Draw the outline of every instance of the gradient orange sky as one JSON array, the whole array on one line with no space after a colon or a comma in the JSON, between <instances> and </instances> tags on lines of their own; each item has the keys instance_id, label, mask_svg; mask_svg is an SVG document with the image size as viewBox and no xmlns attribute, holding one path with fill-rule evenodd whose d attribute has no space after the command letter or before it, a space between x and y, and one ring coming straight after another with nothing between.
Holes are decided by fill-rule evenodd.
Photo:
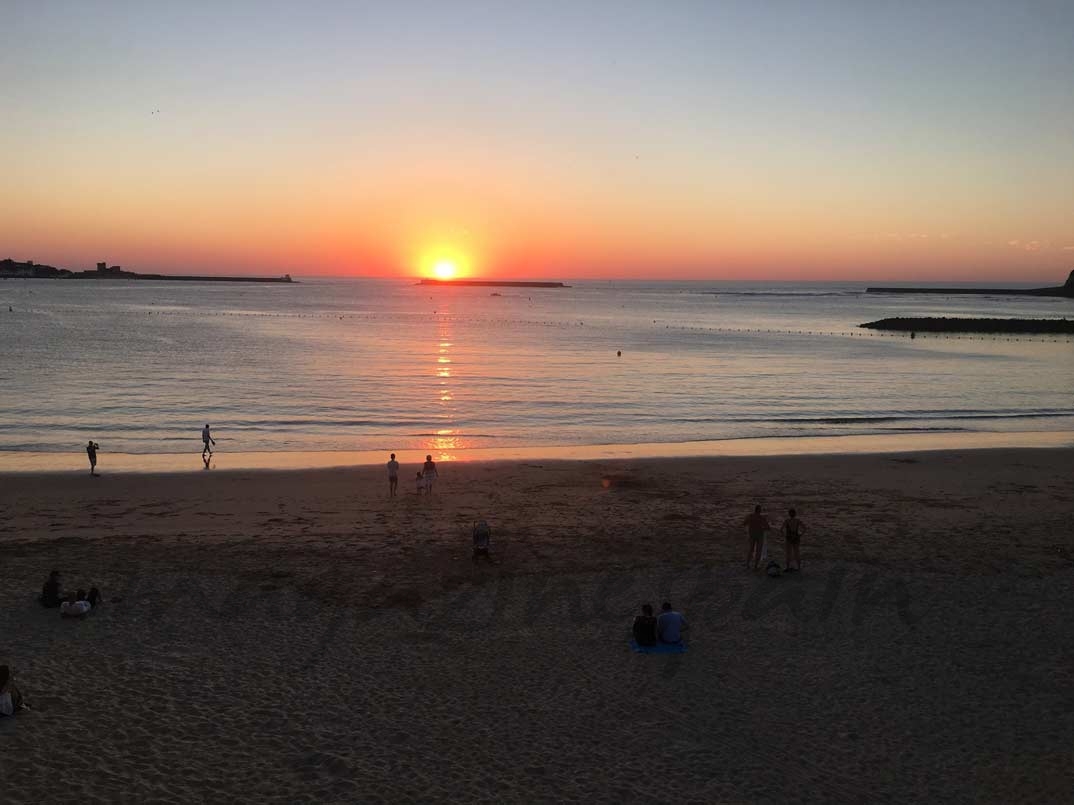
<instances>
[{"instance_id":1,"label":"gradient orange sky","mask_svg":"<svg viewBox=\"0 0 1074 805\"><path fill-rule=\"evenodd\" d=\"M1074 258L1074 5L961 3L863 9L878 4L632 3L398 3L315 3L139 8L124 4L17 4L3 12L8 44L0 53L4 123L0 130L0 255L81 269L103 260L140 271L317 275L412 276L447 254L472 275L561 278L1063 280Z\"/></svg>"}]
</instances>

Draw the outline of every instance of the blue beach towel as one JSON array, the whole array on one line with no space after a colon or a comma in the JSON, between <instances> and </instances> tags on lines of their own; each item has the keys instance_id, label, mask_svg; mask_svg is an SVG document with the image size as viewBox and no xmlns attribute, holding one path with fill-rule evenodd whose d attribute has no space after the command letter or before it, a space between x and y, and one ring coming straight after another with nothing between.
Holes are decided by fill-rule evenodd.
<instances>
[{"instance_id":1,"label":"blue beach towel","mask_svg":"<svg viewBox=\"0 0 1074 805\"><path fill-rule=\"evenodd\" d=\"M635 653L650 654L673 654L684 653L688 650L685 643L669 644L658 644L650 646L641 646L631 639L630 646Z\"/></svg>"}]
</instances>

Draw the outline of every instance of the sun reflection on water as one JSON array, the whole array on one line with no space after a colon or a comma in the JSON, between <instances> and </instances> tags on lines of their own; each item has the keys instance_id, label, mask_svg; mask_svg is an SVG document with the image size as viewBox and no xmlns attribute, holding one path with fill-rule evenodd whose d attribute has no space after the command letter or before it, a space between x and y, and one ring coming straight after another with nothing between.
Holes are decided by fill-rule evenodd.
<instances>
[{"instance_id":1,"label":"sun reflection on water","mask_svg":"<svg viewBox=\"0 0 1074 805\"><path fill-rule=\"evenodd\" d=\"M469 446L455 426L455 397L453 389L456 378L453 372L453 361L449 353L453 346L452 323L448 317L439 319L438 344L437 356L434 366L435 375L438 379L437 389L438 403L437 419L442 426L437 429L435 434L426 441L423 449L433 455L436 461L454 461L459 459L453 452Z\"/></svg>"}]
</instances>

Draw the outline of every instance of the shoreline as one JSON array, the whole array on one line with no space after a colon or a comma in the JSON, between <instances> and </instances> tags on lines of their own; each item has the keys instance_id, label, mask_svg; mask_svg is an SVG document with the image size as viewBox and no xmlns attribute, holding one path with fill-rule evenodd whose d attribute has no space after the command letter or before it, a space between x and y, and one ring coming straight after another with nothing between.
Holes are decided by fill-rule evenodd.
<instances>
[{"instance_id":1,"label":"shoreline","mask_svg":"<svg viewBox=\"0 0 1074 805\"><path fill-rule=\"evenodd\" d=\"M560 461L592 461L638 459L797 456L827 456L1009 449L1060 449L1074 447L1074 431L975 432L945 432L829 436L769 437L666 443L542 446L442 450L434 448L352 451L296 451L230 452L218 448L210 466L213 471L290 471L379 466L385 462L389 452L395 452L402 464L422 463L425 454L432 454L438 463L483 463L539 460ZM98 474L205 473L199 450L185 453L136 454L99 452ZM87 464L84 452L56 453L48 452L0 451L0 475L20 475L45 473L86 474Z\"/></svg>"}]
</instances>

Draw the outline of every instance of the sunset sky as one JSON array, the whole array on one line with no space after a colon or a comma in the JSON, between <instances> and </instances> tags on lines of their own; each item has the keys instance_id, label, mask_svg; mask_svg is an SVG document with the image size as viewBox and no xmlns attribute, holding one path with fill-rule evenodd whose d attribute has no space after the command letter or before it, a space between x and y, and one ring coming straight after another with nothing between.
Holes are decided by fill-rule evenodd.
<instances>
[{"instance_id":1,"label":"sunset sky","mask_svg":"<svg viewBox=\"0 0 1074 805\"><path fill-rule=\"evenodd\" d=\"M451 260L466 274L560 278L1062 280L1074 266L1074 3L906 2L412 2L86 3L0 1L0 109L0 255L82 269L101 259L140 271L387 275L426 274L437 261Z\"/></svg>"}]
</instances>

